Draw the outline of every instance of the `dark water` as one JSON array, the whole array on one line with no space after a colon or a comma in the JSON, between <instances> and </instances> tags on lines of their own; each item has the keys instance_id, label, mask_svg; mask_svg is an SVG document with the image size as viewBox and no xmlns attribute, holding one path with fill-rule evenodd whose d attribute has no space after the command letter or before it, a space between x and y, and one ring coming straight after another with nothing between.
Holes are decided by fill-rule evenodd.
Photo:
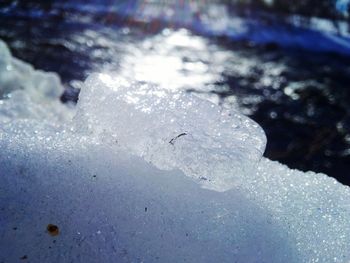
<instances>
[{"instance_id":1,"label":"dark water","mask_svg":"<svg viewBox=\"0 0 350 263\"><path fill-rule=\"evenodd\" d=\"M189 25L185 30L179 22L170 23L154 19L137 19L104 9L105 4L88 7L82 4L59 7L52 4L40 5L33 4L21 5L9 2L1 6L0 19L0 36L10 47L14 55L33 64L36 68L58 72L67 90L62 97L63 102L77 99L79 84L90 72L107 70L141 81L153 82L160 86L172 89L183 89L203 95L226 105L239 108L262 126L268 136L268 142L265 156L273 160L277 160L293 168L323 172L350 186L350 72L350 57L340 53L313 52L309 49L280 47L277 42L259 43L244 40L234 41L226 36L202 34Z\"/></svg>"}]
</instances>

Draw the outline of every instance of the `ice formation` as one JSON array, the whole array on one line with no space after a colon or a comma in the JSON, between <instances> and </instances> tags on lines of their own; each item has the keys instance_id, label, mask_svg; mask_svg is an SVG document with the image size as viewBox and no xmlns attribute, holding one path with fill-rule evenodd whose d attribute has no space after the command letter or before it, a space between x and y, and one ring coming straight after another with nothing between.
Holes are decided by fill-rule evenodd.
<instances>
[{"instance_id":1,"label":"ice formation","mask_svg":"<svg viewBox=\"0 0 350 263\"><path fill-rule=\"evenodd\" d=\"M21 259L30 262L268 262L350 262L350 189L321 174L299 172L261 157L265 144L265 136L260 127L248 118L185 93L175 93L159 89L146 83L136 84L109 74L94 74L85 82L76 110L59 103L58 96L62 89L56 75L35 71L30 66L11 57L5 45L0 42L0 150L0 262L16 262ZM60 231L57 236L50 235L46 229L49 224L57 225Z\"/></svg>"},{"instance_id":2,"label":"ice formation","mask_svg":"<svg viewBox=\"0 0 350 263\"><path fill-rule=\"evenodd\" d=\"M223 109L205 100L199 99L194 95L178 92L171 92L146 84L130 83L124 79L114 78L107 74L91 75L80 95L77 114L75 120L79 132L93 134L93 137L98 137L98 141L104 140L117 147L141 157L162 169L180 169L187 175L202 182L206 187L220 191L229 189L233 185L243 183L246 179L246 174L251 173L260 159L265 148L265 135L261 128L250 119L234 111Z\"/></svg>"}]
</instances>

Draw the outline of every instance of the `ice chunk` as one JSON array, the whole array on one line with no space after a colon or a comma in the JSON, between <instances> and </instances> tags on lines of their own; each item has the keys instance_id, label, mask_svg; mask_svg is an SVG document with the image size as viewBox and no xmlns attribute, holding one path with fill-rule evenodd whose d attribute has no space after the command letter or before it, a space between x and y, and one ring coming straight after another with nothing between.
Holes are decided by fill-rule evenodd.
<instances>
[{"instance_id":1,"label":"ice chunk","mask_svg":"<svg viewBox=\"0 0 350 263\"><path fill-rule=\"evenodd\" d=\"M148 85L135 85L107 74L95 74L84 84L75 117L71 119L72 111L48 93L46 87L40 88L35 84L44 81L21 77L19 68L10 73L18 77L0 101L0 262L15 262L21 259L37 262L285 262L350 262L350 189L321 174L299 172L261 157L266 137L254 122L236 112L230 112L188 94L164 91ZM13 64L14 59L0 45L1 65ZM58 236L46 231L49 223L58 226ZM6 67L2 66L0 74L6 84ZM217 191L202 188L193 178L197 179L207 187ZM38 74L31 69L31 76ZM44 79L51 75L41 74Z\"/></svg>"},{"instance_id":2,"label":"ice chunk","mask_svg":"<svg viewBox=\"0 0 350 263\"><path fill-rule=\"evenodd\" d=\"M172 92L168 90L160 90L158 86L153 87L147 84L142 85L129 83L122 79L113 77L107 74L96 74L89 78L79 97L78 110L75 120L81 132L87 132L104 139L115 145L144 158L162 169L180 169L187 175L200 181L208 188L219 190L227 190L235 184L240 184L246 180L247 174L251 174L262 155L265 149L266 140L264 132L255 122L239 113L231 110L223 109L211 103L186 92Z\"/></svg>"}]
</instances>

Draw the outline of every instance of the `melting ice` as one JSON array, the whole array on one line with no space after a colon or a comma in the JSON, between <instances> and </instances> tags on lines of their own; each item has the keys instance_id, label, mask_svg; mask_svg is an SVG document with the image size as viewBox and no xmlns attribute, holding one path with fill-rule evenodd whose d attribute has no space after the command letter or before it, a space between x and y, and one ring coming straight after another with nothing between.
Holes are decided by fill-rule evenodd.
<instances>
[{"instance_id":1,"label":"melting ice","mask_svg":"<svg viewBox=\"0 0 350 263\"><path fill-rule=\"evenodd\" d=\"M58 98L63 89L56 74L36 71L29 65L12 57L4 43L0 42L0 196L0 262L15 262L23 258L33 262L283 262L348 262L350 258L350 189L323 174L303 173L262 157L265 145L265 135L258 125L238 112L222 108L187 93L163 90L146 83L134 83L111 74L94 74L84 83L77 107L73 108L60 104ZM55 224L60 229L57 236L50 235L46 230L48 224Z\"/></svg>"}]
</instances>

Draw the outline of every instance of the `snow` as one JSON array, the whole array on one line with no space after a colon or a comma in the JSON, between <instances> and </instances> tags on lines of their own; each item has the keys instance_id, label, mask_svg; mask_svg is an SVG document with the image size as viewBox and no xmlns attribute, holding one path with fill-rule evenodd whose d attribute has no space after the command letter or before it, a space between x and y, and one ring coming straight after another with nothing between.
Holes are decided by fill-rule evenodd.
<instances>
[{"instance_id":1,"label":"snow","mask_svg":"<svg viewBox=\"0 0 350 263\"><path fill-rule=\"evenodd\" d=\"M11 57L4 43L0 42L0 197L0 262L17 262L23 257L31 262L287 262L350 262L350 193L349 188L322 174L292 170L283 165L261 157L265 146L265 135L258 125L238 112L223 108L190 94L158 88L147 83L134 83L109 73L93 74L84 82L77 107L73 108L59 103L58 97L62 88L56 75L33 70L32 66ZM54 237L45 230L49 224L57 225L60 233Z\"/></svg>"},{"instance_id":2,"label":"snow","mask_svg":"<svg viewBox=\"0 0 350 263\"><path fill-rule=\"evenodd\" d=\"M32 66L17 59L12 57L5 43L0 40L0 79L1 83L0 92L0 100L1 104L0 115L0 123L5 122L11 122L15 119L24 119L28 118L35 119L57 119L60 115L55 111L59 111L62 107L59 101L59 97L63 91L58 75L54 73L48 73L38 70L34 70Z\"/></svg>"}]
</instances>

